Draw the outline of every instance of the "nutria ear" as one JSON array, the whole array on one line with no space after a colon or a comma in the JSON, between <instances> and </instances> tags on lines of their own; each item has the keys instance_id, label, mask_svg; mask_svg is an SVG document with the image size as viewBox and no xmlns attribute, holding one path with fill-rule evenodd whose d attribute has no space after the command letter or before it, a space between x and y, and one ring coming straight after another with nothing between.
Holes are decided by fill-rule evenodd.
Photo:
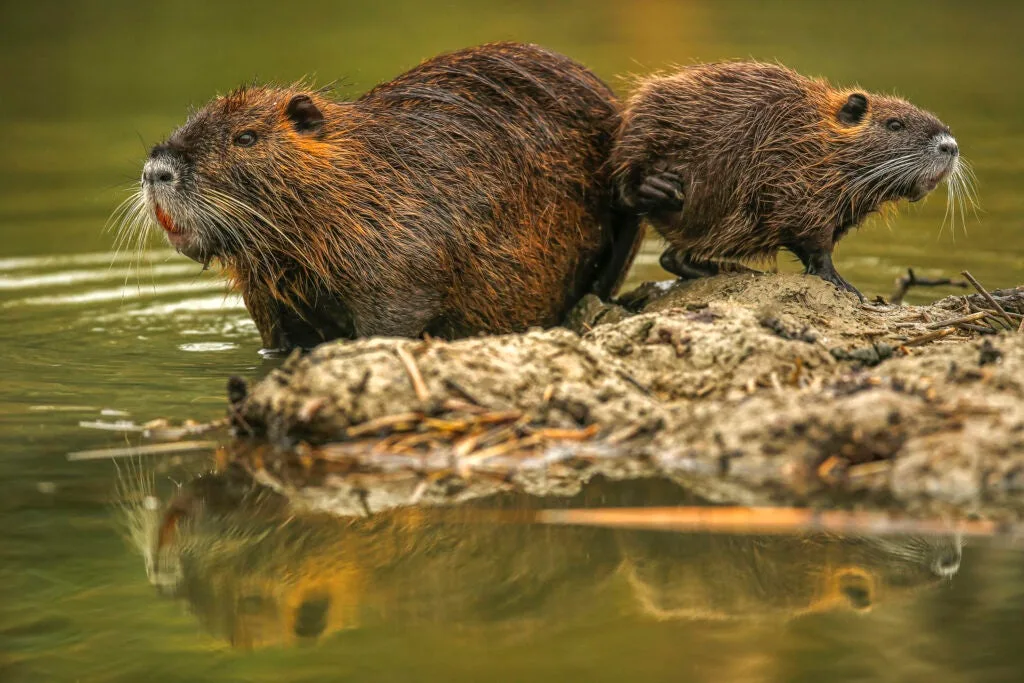
<instances>
[{"instance_id":1,"label":"nutria ear","mask_svg":"<svg viewBox=\"0 0 1024 683\"><path fill-rule=\"evenodd\" d=\"M868 107L868 101L865 95L859 93L855 93L850 95L847 101L839 111L837 115L838 120L847 125L853 125L858 123L863 119Z\"/></svg>"},{"instance_id":2,"label":"nutria ear","mask_svg":"<svg viewBox=\"0 0 1024 683\"><path fill-rule=\"evenodd\" d=\"M871 608L873 600L870 581L865 577L858 574L850 573L839 576L839 588L840 592L847 601L850 607L856 611L865 611Z\"/></svg>"},{"instance_id":3,"label":"nutria ear","mask_svg":"<svg viewBox=\"0 0 1024 683\"><path fill-rule=\"evenodd\" d=\"M320 130L323 125L324 118L322 113L307 95L297 95L291 99L286 109L286 114L293 123L297 131L301 133L312 133Z\"/></svg>"}]
</instances>

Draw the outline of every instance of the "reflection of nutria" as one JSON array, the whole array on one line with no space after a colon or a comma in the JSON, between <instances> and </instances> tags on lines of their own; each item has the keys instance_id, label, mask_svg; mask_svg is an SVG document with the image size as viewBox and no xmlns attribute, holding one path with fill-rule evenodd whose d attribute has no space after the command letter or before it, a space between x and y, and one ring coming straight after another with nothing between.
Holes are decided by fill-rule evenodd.
<instances>
[{"instance_id":1,"label":"reflection of nutria","mask_svg":"<svg viewBox=\"0 0 1024 683\"><path fill-rule=\"evenodd\" d=\"M480 521L486 512L472 504L446 509L409 506L364 517L340 518L291 508L284 497L258 486L245 487L234 472L202 476L186 484L157 516L125 507L130 527L150 527L150 532L135 537L147 561L148 580L164 595L185 600L205 628L239 648L310 642L332 632L390 624L403 626L438 625L455 633L462 627L507 621L527 629L556 597L559 614L589 608L590 588L613 575L617 566L614 537L603 530L562 528L546 529L523 523L494 525ZM524 498L497 497L483 503L489 508L510 506L515 517Z\"/></svg>"},{"instance_id":2,"label":"reflection of nutria","mask_svg":"<svg viewBox=\"0 0 1024 683\"><path fill-rule=\"evenodd\" d=\"M141 178L146 210L178 251L202 263L219 260L242 295L267 347L310 346L329 338L375 335L416 336L425 333L448 337L557 324L576 301L589 290L607 296L616 285L636 235L635 219L624 219L617 235L608 214L608 188L603 170L620 119L612 92L591 72L567 58L533 45L491 44L436 57L352 101L340 102L305 86L243 88L209 103L152 151Z\"/></svg>"},{"instance_id":3,"label":"reflection of nutria","mask_svg":"<svg viewBox=\"0 0 1024 683\"><path fill-rule=\"evenodd\" d=\"M644 612L658 619L714 619L789 618L804 614L846 608L864 612L877 604L948 579L958 572L961 559L961 541L957 535L937 536L866 537L820 534L764 536L732 536L705 534L669 534L661 532L633 532L620 534L625 558L624 571Z\"/></svg>"},{"instance_id":4,"label":"reflection of nutria","mask_svg":"<svg viewBox=\"0 0 1024 683\"><path fill-rule=\"evenodd\" d=\"M921 199L946 177L951 178L952 195L964 188L956 141L942 121L902 100L849 89L835 89L824 81L807 78L781 66L746 61L695 66L673 75L646 79L628 103L621 134L613 154L614 176L625 205L647 215L671 246L661 264L684 278L717 271L710 259L767 259L784 247L799 257L807 270L842 288L860 294L837 273L832 263L832 249L845 233L888 201Z\"/></svg>"},{"instance_id":5,"label":"reflection of nutria","mask_svg":"<svg viewBox=\"0 0 1024 683\"><path fill-rule=\"evenodd\" d=\"M407 506L379 511L366 517L340 518L295 509L286 498L251 483L239 468L189 481L160 512L125 506L130 528L149 530L132 536L146 558L149 580L165 594L185 600L206 628L238 647L307 642L336 631L383 626L422 627L457 638L483 633L491 645L500 633L531 637L581 618L655 620L729 620L784 621L802 614L851 608L859 612L935 584L956 574L961 559L959 538L910 537L879 539L812 534L797 536L723 536L530 524L533 511L554 501L507 493L447 508ZM613 483L594 479L573 503L620 502L641 499L679 500L684 494L655 479Z\"/></svg>"}]
</instances>

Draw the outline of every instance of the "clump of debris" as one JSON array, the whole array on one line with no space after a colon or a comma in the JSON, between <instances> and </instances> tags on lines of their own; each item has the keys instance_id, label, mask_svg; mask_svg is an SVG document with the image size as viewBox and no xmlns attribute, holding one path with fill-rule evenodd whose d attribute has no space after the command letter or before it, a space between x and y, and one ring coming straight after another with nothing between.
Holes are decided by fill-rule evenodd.
<instances>
[{"instance_id":1,"label":"clump of debris","mask_svg":"<svg viewBox=\"0 0 1024 683\"><path fill-rule=\"evenodd\" d=\"M642 286L612 306L588 298L573 312L572 328L453 341L385 339L330 343L291 358L250 389L236 379L231 385L230 422L236 435L228 458L301 506L349 515L414 503L450 503L509 489L539 495L573 495L596 474L613 479L660 477L674 481L706 501L740 504L876 505L917 514L979 515L1009 522L1024 514L1024 287L948 297L927 306L864 304L815 277L744 274Z\"/></svg>"}]
</instances>

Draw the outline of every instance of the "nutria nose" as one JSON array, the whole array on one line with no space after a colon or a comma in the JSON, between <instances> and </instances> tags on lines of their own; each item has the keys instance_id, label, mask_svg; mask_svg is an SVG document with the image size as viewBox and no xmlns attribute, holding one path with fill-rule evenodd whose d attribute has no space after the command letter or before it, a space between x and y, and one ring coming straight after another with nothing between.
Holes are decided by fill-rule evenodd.
<instances>
[{"instance_id":1,"label":"nutria nose","mask_svg":"<svg viewBox=\"0 0 1024 683\"><path fill-rule=\"evenodd\" d=\"M961 562L961 552L959 547L946 549L937 556L933 564L933 570L936 575L943 577L950 577L957 573Z\"/></svg>"},{"instance_id":2,"label":"nutria nose","mask_svg":"<svg viewBox=\"0 0 1024 683\"><path fill-rule=\"evenodd\" d=\"M940 153L946 154L952 156L958 156L958 146L956 141L951 135L944 134L940 136L939 135L937 148Z\"/></svg>"},{"instance_id":3,"label":"nutria nose","mask_svg":"<svg viewBox=\"0 0 1024 683\"><path fill-rule=\"evenodd\" d=\"M176 181L178 175L174 167L166 161L157 157L146 162L143 172L143 183L153 186L171 184Z\"/></svg>"}]
</instances>

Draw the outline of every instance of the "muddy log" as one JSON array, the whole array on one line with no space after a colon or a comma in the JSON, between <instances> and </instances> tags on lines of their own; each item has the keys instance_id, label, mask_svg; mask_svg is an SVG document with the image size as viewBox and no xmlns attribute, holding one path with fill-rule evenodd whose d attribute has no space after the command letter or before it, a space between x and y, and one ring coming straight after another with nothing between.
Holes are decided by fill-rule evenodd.
<instances>
[{"instance_id":1,"label":"muddy log","mask_svg":"<svg viewBox=\"0 0 1024 683\"><path fill-rule=\"evenodd\" d=\"M542 495L572 495L590 478L665 477L707 501L741 504L875 505L917 514L979 515L1004 520L1024 518L1024 336L1013 326L1024 316L1024 288L945 298L929 306L864 305L817 278L794 275L729 275L691 282L647 284L612 307L585 300L573 314L574 331L559 329L455 341L379 339L325 345L302 357L295 355L248 391L232 384L232 420L238 435L231 458L300 505L353 515L409 503L447 503L511 489Z\"/></svg>"}]
</instances>

